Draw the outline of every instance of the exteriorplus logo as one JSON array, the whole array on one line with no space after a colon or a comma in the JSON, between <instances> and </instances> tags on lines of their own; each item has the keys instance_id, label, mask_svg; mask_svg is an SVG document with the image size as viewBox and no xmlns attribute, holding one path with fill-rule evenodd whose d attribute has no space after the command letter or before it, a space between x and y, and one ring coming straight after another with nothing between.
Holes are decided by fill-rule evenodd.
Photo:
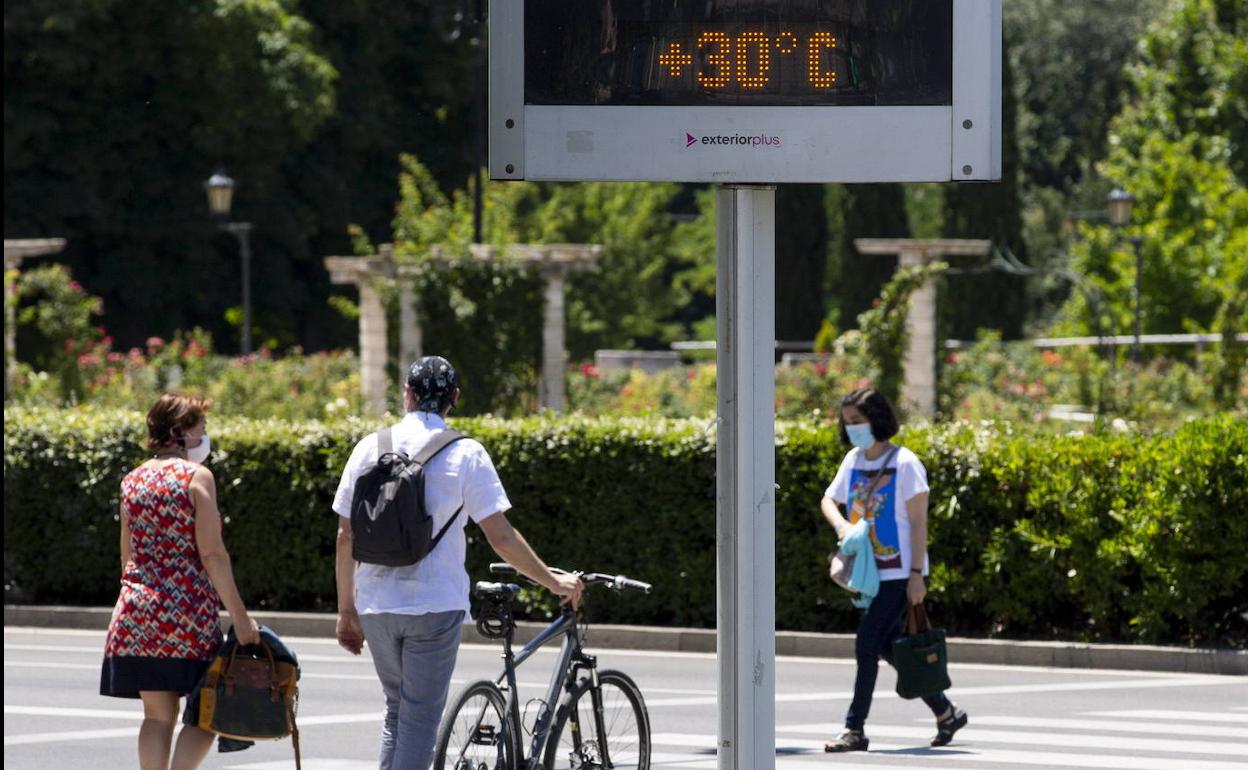
<instances>
[{"instance_id":1,"label":"exteriorplus logo","mask_svg":"<svg viewBox=\"0 0 1248 770\"><path fill-rule=\"evenodd\" d=\"M742 148L775 147L781 146L781 137L764 133L754 134L703 134L698 137L686 131L685 135L686 149L695 145L735 146Z\"/></svg>"}]
</instances>

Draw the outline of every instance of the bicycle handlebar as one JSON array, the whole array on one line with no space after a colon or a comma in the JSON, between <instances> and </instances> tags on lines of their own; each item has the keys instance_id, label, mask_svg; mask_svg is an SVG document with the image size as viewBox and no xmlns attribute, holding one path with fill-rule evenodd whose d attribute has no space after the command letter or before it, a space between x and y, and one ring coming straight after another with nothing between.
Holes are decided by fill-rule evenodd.
<instances>
[{"instance_id":1,"label":"bicycle handlebar","mask_svg":"<svg viewBox=\"0 0 1248 770\"><path fill-rule=\"evenodd\" d=\"M601 573L580 573L579 578L588 585L598 583L604 584L617 591L628 590L639 591L646 594L651 593L653 585L621 575L609 575ZM498 562L489 564L489 571L496 575L515 575L519 574L515 567L505 562Z\"/></svg>"}]
</instances>

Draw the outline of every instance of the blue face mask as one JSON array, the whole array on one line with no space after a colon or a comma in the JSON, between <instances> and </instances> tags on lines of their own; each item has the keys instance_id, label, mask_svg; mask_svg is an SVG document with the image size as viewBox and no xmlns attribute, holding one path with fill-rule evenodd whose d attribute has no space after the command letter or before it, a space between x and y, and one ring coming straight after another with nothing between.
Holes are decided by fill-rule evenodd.
<instances>
[{"instance_id":1,"label":"blue face mask","mask_svg":"<svg viewBox=\"0 0 1248 770\"><path fill-rule=\"evenodd\" d=\"M872 433L871 427L869 423L853 424L844 426L851 445L864 450L872 446L876 440Z\"/></svg>"}]
</instances>

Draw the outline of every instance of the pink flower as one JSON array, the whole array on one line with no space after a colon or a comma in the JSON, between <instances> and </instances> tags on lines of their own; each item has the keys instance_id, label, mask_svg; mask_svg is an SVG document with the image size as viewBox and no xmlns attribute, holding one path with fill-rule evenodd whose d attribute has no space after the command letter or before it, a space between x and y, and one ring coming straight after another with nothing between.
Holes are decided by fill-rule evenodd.
<instances>
[{"instance_id":1,"label":"pink flower","mask_svg":"<svg viewBox=\"0 0 1248 770\"><path fill-rule=\"evenodd\" d=\"M951 353L947 355L945 360L947 364L957 364L959 359L958 355L955 353Z\"/></svg>"},{"instance_id":2,"label":"pink flower","mask_svg":"<svg viewBox=\"0 0 1248 770\"><path fill-rule=\"evenodd\" d=\"M119 363L124 360L125 356L118 352L113 351L108 353L106 357L108 362L113 363Z\"/></svg>"},{"instance_id":3,"label":"pink flower","mask_svg":"<svg viewBox=\"0 0 1248 770\"><path fill-rule=\"evenodd\" d=\"M815 362L813 365L813 369L816 374L821 377L825 376L828 372L828 366L821 362Z\"/></svg>"},{"instance_id":4,"label":"pink flower","mask_svg":"<svg viewBox=\"0 0 1248 770\"><path fill-rule=\"evenodd\" d=\"M146 344L149 354L153 354L165 346L165 342L161 337L153 336L146 339Z\"/></svg>"},{"instance_id":5,"label":"pink flower","mask_svg":"<svg viewBox=\"0 0 1248 770\"><path fill-rule=\"evenodd\" d=\"M71 280L68 285L70 290L76 293L82 293L82 287L80 283L75 280Z\"/></svg>"},{"instance_id":6,"label":"pink flower","mask_svg":"<svg viewBox=\"0 0 1248 770\"><path fill-rule=\"evenodd\" d=\"M595 366L589 363L585 363L580 366L580 371L583 376L593 379L597 379L601 377L601 371Z\"/></svg>"}]
</instances>

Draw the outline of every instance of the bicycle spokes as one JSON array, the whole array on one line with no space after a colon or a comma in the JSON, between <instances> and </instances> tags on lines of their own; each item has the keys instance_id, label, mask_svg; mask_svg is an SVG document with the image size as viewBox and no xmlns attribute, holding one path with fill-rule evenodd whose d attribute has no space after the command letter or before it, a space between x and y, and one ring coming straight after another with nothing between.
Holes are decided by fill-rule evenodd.
<instances>
[{"instance_id":1,"label":"bicycle spokes","mask_svg":"<svg viewBox=\"0 0 1248 770\"><path fill-rule=\"evenodd\" d=\"M504 717L497 704L485 697L474 697L464 704L458 715L449 737L446 754L448 770L506 770L505 752L501 736L504 729Z\"/></svg>"}]
</instances>

